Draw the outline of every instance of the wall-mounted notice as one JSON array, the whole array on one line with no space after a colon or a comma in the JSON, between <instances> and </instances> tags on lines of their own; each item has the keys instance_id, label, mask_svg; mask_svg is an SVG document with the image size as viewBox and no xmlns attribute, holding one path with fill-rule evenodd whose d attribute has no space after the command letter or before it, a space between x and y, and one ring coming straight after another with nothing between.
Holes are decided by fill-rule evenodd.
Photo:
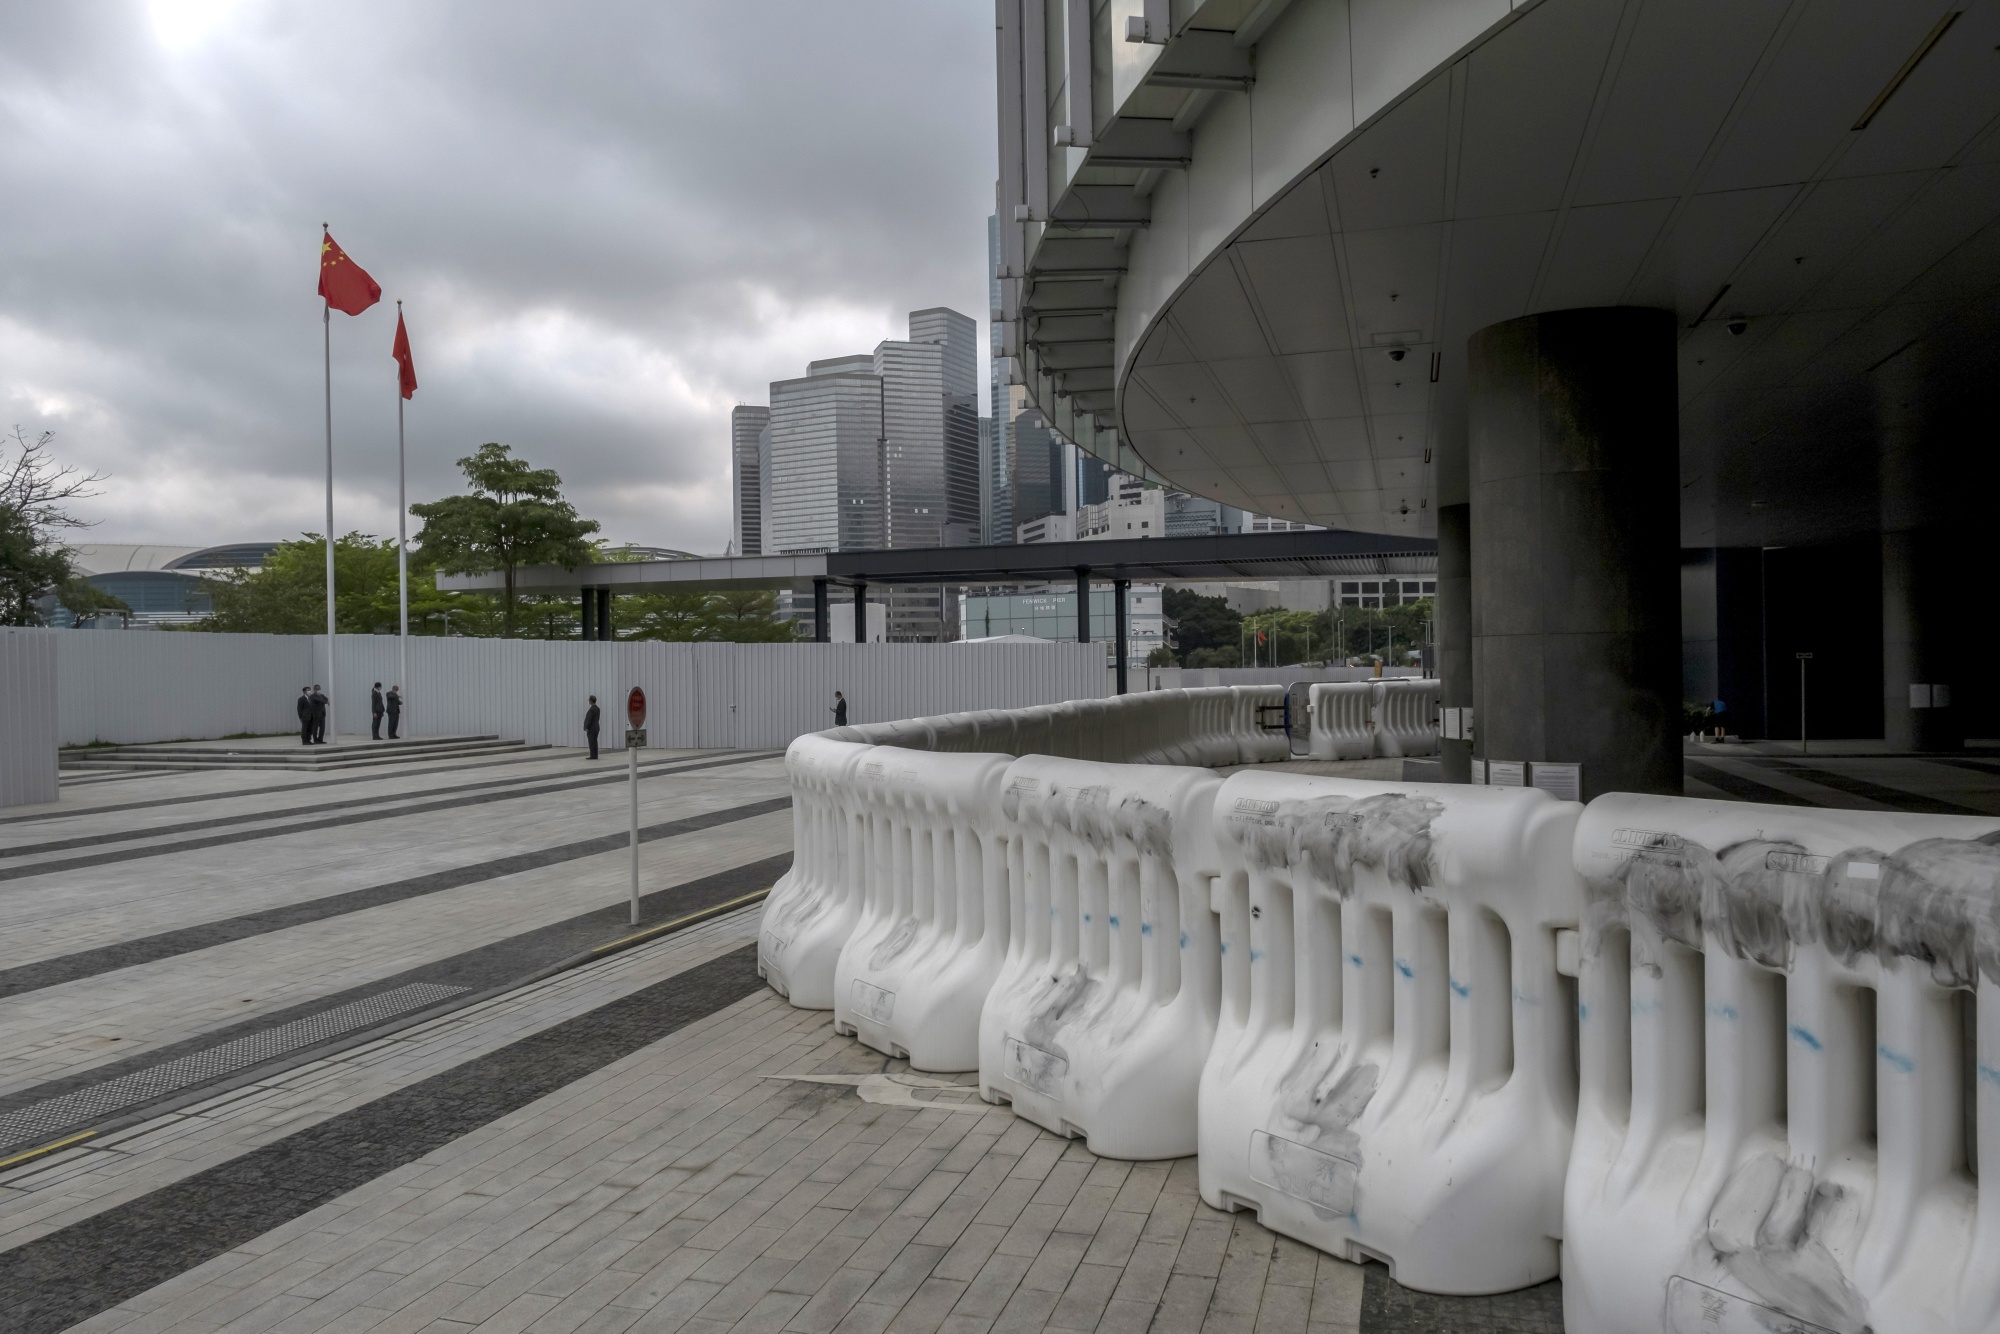
<instances>
[{"instance_id":1,"label":"wall-mounted notice","mask_svg":"<svg viewBox=\"0 0 2000 1334\"><path fill-rule=\"evenodd\" d=\"M1580 801L1580 763L1534 762L1531 767L1532 773L1532 786L1548 792L1559 799L1567 801Z\"/></svg>"},{"instance_id":2,"label":"wall-mounted notice","mask_svg":"<svg viewBox=\"0 0 2000 1334\"><path fill-rule=\"evenodd\" d=\"M1511 787L1522 787L1526 785L1526 762L1488 761L1488 785Z\"/></svg>"},{"instance_id":3,"label":"wall-mounted notice","mask_svg":"<svg viewBox=\"0 0 2000 1334\"><path fill-rule=\"evenodd\" d=\"M1461 739L1461 724L1460 720L1461 710L1457 708L1445 708L1440 710L1440 734L1442 738L1456 740Z\"/></svg>"},{"instance_id":4,"label":"wall-mounted notice","mask_svg":"<svg viewBox=\"0 0 2000 1334\"><path fill-rule=\"evenodd\" d=\"M1471 762L1471 783L1478 785L1484 785L1488 784L1487 761L1475 757Z\"/></svg>"}]
</instances>

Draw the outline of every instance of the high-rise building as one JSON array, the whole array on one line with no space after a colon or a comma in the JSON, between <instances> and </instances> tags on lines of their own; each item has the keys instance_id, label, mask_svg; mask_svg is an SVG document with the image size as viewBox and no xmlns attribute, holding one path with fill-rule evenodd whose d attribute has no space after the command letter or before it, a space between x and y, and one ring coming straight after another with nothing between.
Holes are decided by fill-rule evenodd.
<instances>
[{"instance_id":1,"label":"high-rise building","mask_svg":"<svg viewBox=\"0 0 2000 1334\"><path fill-rule=\"evenodd\" d=\"M769 525L766 555L876 548L884 545L883 384L872 355L862 354L811 362L807 376L770 385L770 484L764 500Z\"/></svg>"},{"instance_id":2,"label":"high-rise building","mask_svg":"<svg viewBox=\"0 0 2000 1334\"><path fill-rule=\"evenodd\" d=\"M1014 416L1008 429L1013 446L1011 516L1015 529L1051 514L1064 513L1068 509L1065 478L1067 446L1060 436L1049 428L1039 411L1029 409Z\"/></svg>"},{"instance_id":3,"label":"high-rise building","mask_svg":"<svg viewBox=\"0 0 2000 1334\"><path fill-rule=\"evenodd\" d=\"M981 443L980 478L982 541L988 544L1011 544L1014 540L1015 525L1012 474L1014 460L1010 387L1000 352L1003 342L993 339L989 357L988 414L981 419L986 430ZM1001 311L999 229L997 214L988 219L989 307L995 322Z\"/></svg>"},{"instance_id":4,"label":"high-rise building","mask_svg":"<svg viewBox=\"0 0 2000 1334\"><path fill-rule=\"evenodd\" d=\"M763 472L759 445L769 427L771 411L768 407L739 405L731 411L732 499L733 503L732 548L737 555L761 555L763 550Z\"/></svg>"}]
</instances>

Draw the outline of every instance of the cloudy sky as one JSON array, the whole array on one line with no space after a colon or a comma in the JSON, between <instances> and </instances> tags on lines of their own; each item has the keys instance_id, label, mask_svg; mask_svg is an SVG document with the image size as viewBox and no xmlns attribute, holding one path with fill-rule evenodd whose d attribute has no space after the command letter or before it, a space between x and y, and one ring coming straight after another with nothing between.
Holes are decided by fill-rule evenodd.
<instances>
[{"instance_id":1,"label":"cloudy sky","mask_svg":"<svg viewBox=\"0 0 2000 1334\"><path fill-rule=\"evenodd\" d=\"M55 431L62 457L109 474L87 540L204 543L284 537L323 527L321 334L316 265L320 222L384 287L385 301L357 318L332 315L337 528L395 531L394 298L404 299L422 387L408 409L412 500L456 489L455 458L492 439L559 469L580 507L614 539L720 552L728 534L727 414L735 402L765 402L768 381L904 332L907 310L943 303L985 320L985 230L994 173L992 9L984 0L627 0L302 4L292 0L0 1L0 425Z\"/></svg>"}]
</instances>

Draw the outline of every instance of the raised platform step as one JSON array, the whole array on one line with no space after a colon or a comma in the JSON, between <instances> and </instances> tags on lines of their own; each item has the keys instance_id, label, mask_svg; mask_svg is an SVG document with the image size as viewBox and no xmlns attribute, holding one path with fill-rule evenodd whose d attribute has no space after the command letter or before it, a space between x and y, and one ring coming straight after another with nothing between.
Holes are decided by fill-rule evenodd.
<instances>
[{"instance_id":1,"label":"raised platform step","mask_svg":"<svg viewBox=\"0 0 2000 1334\"><path fill-rule=\"evenodd\" d=\"M178 771L228 769L291 771L319 771L380 766L435 759L502 754L549 748L491 734L411 737L393 741L346 737L322 745L302 746L293 738L252 738L233 741L181 742L106 747L79 747L61 751L60 764L64 771Z\"/></svg>"}]
</instances>

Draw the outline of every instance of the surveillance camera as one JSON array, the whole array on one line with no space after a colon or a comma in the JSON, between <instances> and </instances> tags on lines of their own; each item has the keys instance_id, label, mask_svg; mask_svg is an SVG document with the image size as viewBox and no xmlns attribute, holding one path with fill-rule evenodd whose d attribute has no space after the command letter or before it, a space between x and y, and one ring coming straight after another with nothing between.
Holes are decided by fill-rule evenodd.
<instances>
[{"instance_id":1,"label":"surveillance camera","mask_svg":"<svg viewBox=\"0 0 2000 1334\"><path fill-rule=\"evenodd\" d=\"M1407 353L1407 349L1398 347L1390 350L1389 355L1392 360L1399 362L1404 359Z\"/></svg>"},{"instance_id":2,"label":"surveillance camera","mask_svg":"<svg viewBox=\"0 0 2000 1334\"><path fill-rule=\"evenodd\" d=\"M1741 335L1748 329L1748 323L1747 319L1737 318L1729 321L1726 326L1732 335Z\"/></svg>"}]
</instances>

